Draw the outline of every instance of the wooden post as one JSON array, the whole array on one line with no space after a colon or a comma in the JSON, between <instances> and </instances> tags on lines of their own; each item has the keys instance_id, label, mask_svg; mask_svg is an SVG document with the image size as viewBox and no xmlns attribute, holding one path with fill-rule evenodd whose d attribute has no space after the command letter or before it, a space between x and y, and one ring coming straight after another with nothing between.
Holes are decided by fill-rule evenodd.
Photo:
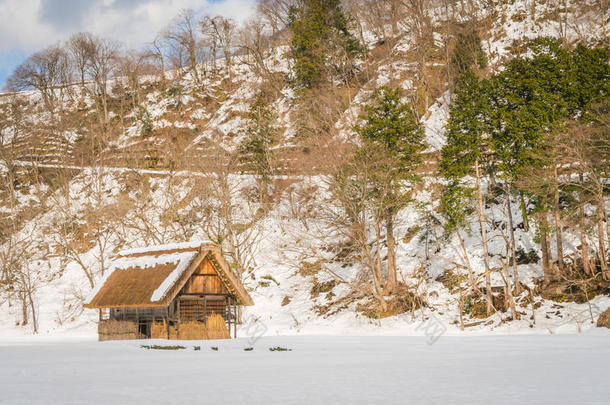
<instances>
[{"instance_id":1,"label":"wooden post","mask_svg":"<svg viewBox=\"0 0 610 405\"><path fill-rule=\"evenodd\" d=\"M232 315L233 317L232 310L232 299L231 297L227 297L228 306L227 304L228 312L228 318L231 322L232 321ZM229 325L229 334L231 338L231 323ZM233 324L234 326L234 321Z\"/></svg>"},{"instance_id":2,"label":"wooden post","mask_svg":"<svg viewBox=\"0 0 610 405\"><path fill-rule=\"evenodd\" d=\"M207 297L205 296L203 297L204 301L204 322L208 323L207 322Z\"/></svg>"},{"instance_id":3,"label":"wooden post","mask_svg":"<svg viewBox=\"0 0 610 405\"><path fill-rule=\"evenodd\" d=\"M181 303L182 299L181 298L177 298L178 308L178 314L176 328L176 338L178 339L180 335L180 330L182 318L181 320L181 311L180 306L181 308Z\"/></svg>"},{"instance_id":4,"label":"wooden post","mask_svg":"<svg viewBox=\"0 0 610 405\"><path fill-rule=\"evenodd\" d=\"M225 297L225 313L229 334L230 336L231 326L231 320L230 315L231 317L230 310L230 297Z\"/></svg>"},{"instance_id":5,"label":"wooden post","mask_svg":"<svg viewBox=\"0 0 610 405\"><path fill-rule=\"evenodd\" d=\"M238 320L237 307L237 303L233 298L234 312L234 317L235 315L234 324L234 338L238 337L237 336L236 331Z\"/></svg>"},{"instance_id":6,"label":"wooden post","mask_svg":"<svg viewBox=\"0 0 610 405\"><path fill-rule=\"evenodd\" d=\"M136 325L137 335L137 339L138 339L142 338L140 337L139 320L139 312L137 307L135 308L136 318Z\"/></svg>"},{"instance_id":7,"label":"wooden post","mask_svg":"<svg viewBox=\"0 0 610 405\"><path fill-rule=\"evenodd\" d=\"M166 319L165 321L167 326L166 327L167 338L169 341L170 337L170 333L169 316L169 307L170 306L166 307Z\"/></svg>"}]
</instances>

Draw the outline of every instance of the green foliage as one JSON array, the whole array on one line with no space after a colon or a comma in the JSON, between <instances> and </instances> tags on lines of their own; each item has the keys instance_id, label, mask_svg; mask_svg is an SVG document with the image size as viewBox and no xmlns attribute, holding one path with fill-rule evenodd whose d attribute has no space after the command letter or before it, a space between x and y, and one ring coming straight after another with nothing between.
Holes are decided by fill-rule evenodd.
<instances>
[{"instance_id":1,"label":"green foliage","mask_svg":"<svg viewBox=\"0 0 610 405\"><path fill-rule=\"evenodd\" d=\"M536 264L541 259L535 250L530 250L526 252L522 247L521 247L517 249L516 253L517 263L520 264L532 264L530 263Z\"/></svg>"},{"instance_id":2,"label":"green foliage","mask_svg":"<svg viewBox=\"0 0 610 405\"><path fill-rule=\"evenodd\" d=\"M152 118L150 114L146 108L142 106L138 106L137 118L140 123L141 128L140 129L140 133L142 137L147 137L151 132L153 128L153 123Z\"/></svg>"},{"instance_id":3,"label":"green foliage","mask_svg":"<svg viewBox=\"0 0 610 405\"><path fill-rule=\"evenodd\" d=\"M586 111L594 104L608 99L610 95L610 67L608 63L610 56L608 49L600 48L588 48L580 43L573 52L576 68L576 85L570 88L577 88L575 100L576 108L582 112Z\"/></svg>"},{"instance_id":4,"label":"green foliage","mask_svg":"<svg viewBox=\"0 0 610 405\"><path fill-rule=\"evenodd\" d=\"M349 21L342 9L340 0L299 0L298 5L291 8L289 18L291 27L293 31L293 37L291 45L291 51L294 62L293 71L295 78L295 88L314 88L326 80L329 69L334 59L349 60L364 53L364 49L355 37L348 30Z\"/></svg>"},{"instance_id":5,"label":"green foliage","mask_svg":"<svg viewBox=\"0 0 610 405\"><path fill-rule=\"evenodd\" d=\"M374 92L369 103L365 107L365 115L361 117L364 121L363 126L357 126L355 129L365 142L377 144L386 148L389 154L398 159L400 166L398 172L404 174L413 174L413 170L421 161L421 153L426 147L423 128L415 119L414 114L410 106L402 100L402 92L399 88L394 89L383 85Z\"/></svg>"},{"instance_id":6,"label":"green foliage","mask_svg":"<svg viewBox=\"0 0 610 405\"><path fill-rule=\"evenodd\" d=\"M564 48L559 40L541 37L530 44L531 56L514 58L506 64L505 69L489 79L479 79L471 70L466 70L458 81L447 130L447 142L442 152L441 171L446 177L459 178L470 173L477 158L482 165L486 160L496 162L498 170L507 178L511 180L518 178L524 168L543 165L547 134L567 119L582 114L591 104L608 96L610 69L608 65L608 51L601 49L591 49L580 44L573 52Z\"/></svg>"},{"instance_id":7,"label":"green foliage","mask_svg":"<svg viewBox=\"0 0 610 405\"><path fill-rule=\"evenodd\" d=\"M572 115L583 112L589 108L591 104L601 101L610 94L610 67L608 63L610 56L608 50L603 48L590 48L582 44L577 45L575 49L569 50L564 47L559 39L544 37L533 41L530 46L533 54L533 58L518 58L527 60L532 64L531 68L539 75L538 80L544 84L549 92L560 94L565 105L566 114Z\"/></svg>"},{"instance_id":8,"label":"green foliage","mask_svg":"<svg viewBox=\"0 0 610 405\"><path fill-rule=\"evenodd\" d=\"M240 159L245 169L258 175L263 182L268 182L273 173L273 156L270 148L276 142L277 132L277 116L262 96L258 96L250 108L248 116L248 123L244 140L240 143Z\"/></svg>"},{"instance_id":9,"label":"green foliage","mask_svg":"<svg viewBox=\"0 0 610 405\"><path fill-rule=\"evenodd\" d=\"M464 226L463 218L457 208L461 203L460 179L472 174L476 161L485 172L492 170L507 181L508 186L539 168L549 167L557 157L552 132L563 128L569 120L581 120L593 106L608 99L610 92L609 82L610 72L608 51L604 49L592 49L580 44L574 50L566 49L558 39L540 38L529 43L526 55L517 57L509 61L502 71L487 79L478 77L470 70L464 71L457 83L447 128L447 141L442 150L441 173L451 181L445 192L441 208L447 220L449 229ZM549 198L555 186L552 180L541 178L536 184L536 192L529 198L535 212L549 209Z\"/></svg>"},{"instance_id":10,"label":"green foliage","mask_svg":"<svg viewBox=\"0 0 610 405\"><path fill-rule=\"evenodd\" d=\"M180 85L176 85L168 89L167 92L168 97L172 100L175 108L177 108L181 105L181 101L184 94L185 94L185 90L184 86Z\"/></svg>"},{"instance_id":11,"label":"green foliage","mask_svg":"<svg viewBox=\"0 0 610 405\"><path fill-rule=\"evenodd\" d=\"M442 158L440 163L441 173L448 178L461 178L471 173L476 160L482 160L490 156L488 142L490 109L489 100L490 86L488 80L480 80L471 70L467 70L458 80L455 91L455 99L451 109L446 135L447 141L442 150Z\"/></svg>"},{"instance_id":12,"label":"green foliage","mask_svg":"<svg viewBox=\"0 0 610 405\"><path fill-rule=\"evenodd\" d=\"M476 318L482 318L487 316L485 300L477 300L474 298L467 297L463 303L463 309L464 313Z\"/></svg>"},{"instance_id":13,"label":"green foliage","mask_svg":"<svg viewBox=\"0 0 610 405\"><path fill-rule=\"evenodd\" d=\"M278 287L281 284L271 275L264 275L260 277L262 279L274 282Z\"/></svg>"},{"instance_id":14,"label":"green foliage","mask_svg":"<svg viewBox=\"0 0 610 405\"><path fill-rule=\"evenodd\" d=\"M543 156L546 145L546 134L564 123L567 119L584 113L590 104L608 96L610 70L608 66L608 51L600 49L590 49L581 44L573 51L564 48L558 39L548 38L539 38L530 45L533 57L518 57L507 63L505 70L498 74L492 79L491 98L491 130L493 141L493 149L499 163L498 167L505 177L513 180L519 177L524 167L538 167L544 164Z\"/></svg>"},{"instance_id":15,"label":"green foliage","mask_svg":"<svg viewBox=\"0 0 610 405\"><path fill-rule=\"evenodd\" d=\"M463 184L456 180L451 180L449 184L444 189L441 195L440 210L446 221L445 226L445 233L450 234L460 229L468 227L468 217L474 210L473 204L474 196L474 189Z\"/></svg>"},{"instance_id":16,"label":"green foliage","mask_svg":"<svg viewBox=\"0 0 610 405\"><path fill-rule=\"evenodd\" d=\"M364 121L363 125L355 127L355 132L359 134L363 142L361 148L355 153L350 166L366 173L362 184L353 185L360 193L359 186L371 190L372 203L379 211L391 216L408 202L404 181L408 179L412 183L418 180L415 170L421 161L421 154L426 147L422 125L416 122L412 111L409 105L402 101L402 93L400 89L393 89L383 85L374 92L369 103L365 108L365 115L361 117Z\"/></svg>"},{"instance_id":17,"label":"green foliage","mask_svg":"<svg viewBox=\"0 0 610 405\"><path fill-rule=\"evenodd\" d=\"M550 91L551 84L554 80L553 74L546 69L531 69L536 64L520 58L511 61L503 72L493 79L490 95L491 103L489 132L492 138L492 149L499 163L498 168L507 177L514 179L518 177L522 168L539 164L539 159L542 155L544 134L556 124L561 117L565 116L567 109L566 104L559 93Z\"/></svg>"},{"instance_id":18,"label":"green foliage","mask_svg":"<svg viewBox=\"0 0 610 405\"><path fill-rule=\"evenodd\" d=\"M451 65L453 72L457 73L458 76L475 66L481 69L487 67L487 57L481 46L481 41L477 31L472 26L468 26L458 33L456 43L451 56Z\"/></svg>"}]
</instances>

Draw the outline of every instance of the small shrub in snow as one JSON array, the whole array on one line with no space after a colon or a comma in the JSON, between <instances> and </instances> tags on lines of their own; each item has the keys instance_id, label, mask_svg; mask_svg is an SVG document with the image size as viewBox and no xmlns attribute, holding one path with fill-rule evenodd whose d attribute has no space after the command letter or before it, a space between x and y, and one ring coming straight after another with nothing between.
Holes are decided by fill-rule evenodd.
<instances>
[{"instance_id":1,"label":"small shrub in snow","mask_svg":"<svg viewBox=\"0 0 610 405\"><path fill-rule=\"evenodd\" d=\"M599 316L597 323L597 327L604 327L610 329L610 308L609 308Z\"/></svg>"}]
</instances>

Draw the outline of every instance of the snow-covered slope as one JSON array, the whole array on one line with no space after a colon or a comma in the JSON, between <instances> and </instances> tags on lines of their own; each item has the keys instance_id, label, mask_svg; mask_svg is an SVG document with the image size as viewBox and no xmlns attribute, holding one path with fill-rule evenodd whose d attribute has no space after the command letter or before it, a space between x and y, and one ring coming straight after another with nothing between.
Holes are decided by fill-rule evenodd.
<instances>
[{"instance_id":1,"label":"snow-covered slope","mask_svg":"<svg viewBox=\"0 0 610 405\"><path fill-rule=\"evenodd\" d=\"M55 170L71 161L69 169L75 172L67 189L54 189L43 183L18 188L16 205L0 205L2 214L27 213L27 206L41 206L43 212L21 222L16 238L30 242L31 276L37 287L32 295L40 334L95 335L97 312L82 310L81 303L103 276L104 263L112 259L120 249L141 247L150 244L201 240L210 237L196 213L207 201L198 191L206 176L187 170L176 172L162 164L143 168L138 159L152 152L172 149L172 137L183 139L179 147L186 151L205 151L211 143L230 151L236 148L242 136L246 115L260 81L245 63L236 63L231 76L211 76L196 84L187 73L169 92L156 88L153 79L144 80L141 106L153 127L150 137L142 137L142 110L134 110L124 116L121 129L102 152L109 157L109 167L79 169L78 161L62 159L78 146L79 134L73 128L62 134L66 148L44 149L42 158L27 160L28 154L19 155L18 165ZM267 335L316 334L424 334L439 326L444 333L539 333L578 332L589 328L597 315L610 306L610 297L598 296L588 304L560 304L537 298L533 306L525 292L517 300L517 309L523 314L521 320L506 322L501 312L460 332L457 308L458 295L437 278L449 271L460 272L461 257L456 239L444 240L436 212L440 180L429 174L412 204L399 213L396 230L399 279L416 286L430 307L378 320L366 316L357 308L364 300L349 300L349 288L344 284L334 284L330 273L302 271L311 264L309 253L317 248L318 236L326 230L323 216L316 217L316 207L324 203L326 190L323 176L294 174L278 178L284 183L277 204L260 219L257 208L241 196L233 202L238 217L258 217L250 263L244 281L256 305L244 309L244 322L237 335L247 336L255 329ZM608 19L572 0L564 29L546 15L552 11L548 3L518 0L487 11L492 20L483 43L493 68L498 70L514 42L540 35L565 35L568 41L585 41L607 37ZM408 31L397 39L391 60L375 60L370 80L359 88L333 126L337 138L351 139L351 129L375 86L398 79L405 90L413 88L413 65L405 63L412 46ZM445 92L421 115L431 155L444 145L444 128L449 112L449 95ZM279 118L281 137L277 148L294 146L295 94L286 86L271 104ZM22 307L14 294L0 299L0 336L31 335L31 325L19 325ZM506 254L500 213L504 205L501 199L487 211L495 226L490 235L493 268ZM480 239L475 228L465 241L474 268L480 273L484 267ZM69 224L76 224L83 242L70 253L57 230ZM31 108L28 122L38 130L50 117L37 107L37 93L25 94ZM535 228L526 231L516 229L517 245L527 252L539 253ZM532 287L543 274L539 264L519 265L520 281ZM280 48L267 61L273 72L281 74L289 70ZM232 190L248 188L254 183L252 176L235 174L230 176ZM575 235L566 235L565 254L570 255L579 244ZM518 201L511 202L516 225L522 222ZM336 271L349 279L354 269L339 267ZM173 221L167 212L177 212L189 221ZM7 107L10 97L0 97L0 107ZM6 142L13 130L9 124L4 130ZM497 273L492 280L495 287L503 284ZM112 224L117 229L106 229L103 223ZM85 98L85 104L92 109L92 101ZM66 108L78 109L68 102Z\"/></svg>"}]
</instances>

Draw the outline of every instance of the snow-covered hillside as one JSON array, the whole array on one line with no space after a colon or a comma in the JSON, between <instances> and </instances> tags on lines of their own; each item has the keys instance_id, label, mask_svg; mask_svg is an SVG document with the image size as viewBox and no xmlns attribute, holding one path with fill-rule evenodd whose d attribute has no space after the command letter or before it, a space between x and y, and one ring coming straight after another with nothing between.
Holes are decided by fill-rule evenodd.
<instances>
[{"instance_id":1,"label":"snow-covered hillside","mask_svg":"<svg viewBox=\"0 0 610 405\"><path fill-rule=\"evenodd\" d=\"M16 200L3 199L0 212L17 225L13 239L27 244L30 282L38 332L43 335L95 338L97 311L82 309L82 302L102 278L108 264L121 249L164 243L205 240L212 236L219 202L210 201L211 192L232 194L229 216L217 220L250 225L247 232L238 233L246 245L244 282L256 305L244 309L238 336L249 338L252 334L279 335L426 335L556 333L580 333L592 327L599 314L610 307L610 297L600 294L588 303L557 303L523 291L515 299L521 320L511 320L502 311L483 319L467 319L465 332L461 330L457 286L467 277L457 238L444 235L438 210L441 180L435 170L428 171L409 205L398 214L396 229L398 279L423 296L427 307L379 319L366 315L367 298L354 297L348 285L337 280L354 280L356 272L353 267L335 265L326 270L317 267L317 260L325 259L329 225L322 208L330 201L325 174L295 169L274 177L277 203L265 211L249 196L257 181L253 176L236 169L220 182L222 171L209 173L200 169L221 160L214 150L235 151L243 137L249 108L258 91L261 79L253 72L247 60L234 62L233 72L207 76L198 84L187 72L168 89L159 89L155 77L142 78L141 105L120 115L111 110L115 128L94 167L82 167L82 138L93 130L87 126L96 108L89 97L66 100L64 108L74 114L73 121L60 135L45 136L44 126L51 120L35 92L21 94L27 105L27 117L18 130L8 108L14 96L0 96L4 122L2 141L7 144L20 134L19 153L10 161L20 170L35 168L42 181L19 185L15 190ZM598 15L588 2L570 1L566 27L549 15L554 10L545 2L518 0L484 11L480 18L489 25L481 39L492 69L500 70L516 42L542 35L563 36L569 41L607 42L610 14ZM395 39L388 57L367 60L370 77L341 105L327 142L339 139L349 144L355 138L352 129L375 87L392 81L411 91L418 74L408 61L413 51L413 36L406 27ZM275 147L287 167L298 158L308 162L309 147L296 140L296 94L285 85L270 103L278 118L280 137ZM442 91L421 115L432 169L445 140L444 131L449 114L450 94ZM22 306L17 294L0 295L0 339L32 335L32 321L22 326ZM498 268L509 254L506 250L505 200L498 196L485 211L493 224L489 236L492 267ZM517 197L511 202L517 245L527 255L541 257L536 227L524 231ZM477 275L484 272L483 251L478 228L474 225L464 242ZM532 260L518 266L520 281L533 290L544 276L539 262ZM270 74L286 75L290 67L280 46L265 60ZM565 234L564 256L576 255L580 241L578 235ZM381 46L371 33L365 33L371 53ZM499 290L505 285L499 272L492 274L492 285ZM442 7L428 11L435 22L442 21ZM178 169L170 159L181 151ZM67 177L67 187L54 186ZM441 42L440 24L434 37ZM523 366L514 360L510 367ZM549 362L539 358L541 367ZM86 399L75 395L74 402Z\"/></svg>"}]
</instances>

